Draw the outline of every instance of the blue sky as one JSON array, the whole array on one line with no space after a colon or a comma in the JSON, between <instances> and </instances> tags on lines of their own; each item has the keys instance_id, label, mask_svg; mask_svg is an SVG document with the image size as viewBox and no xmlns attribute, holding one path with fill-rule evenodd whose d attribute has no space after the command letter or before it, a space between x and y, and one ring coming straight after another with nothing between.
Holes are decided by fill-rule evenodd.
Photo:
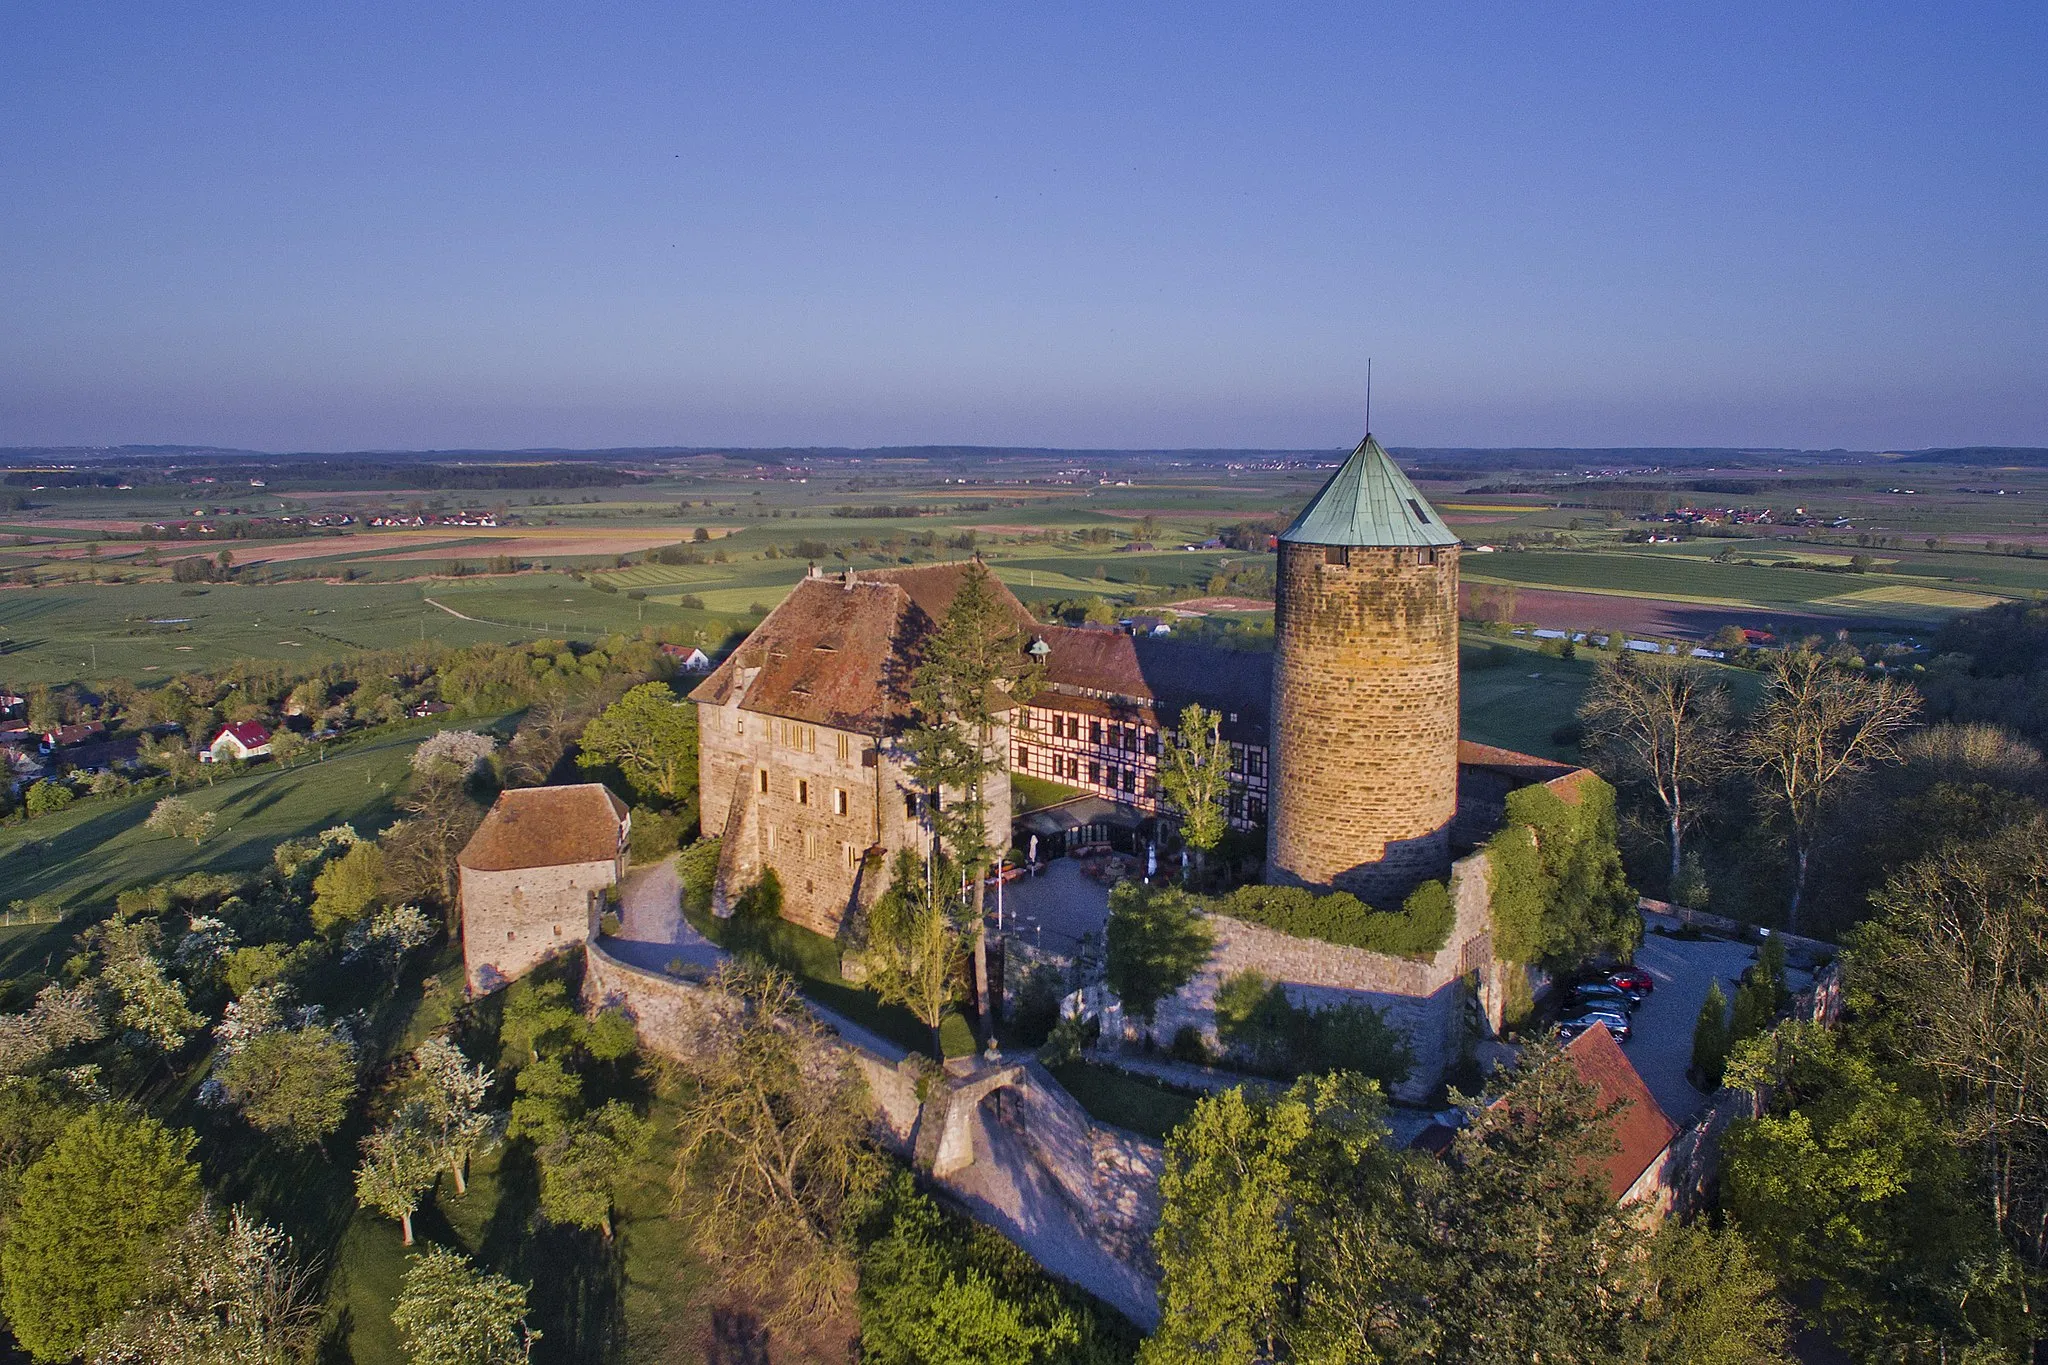
<instances>
[{"instance_id":1,"label":"blue sky","mask_svg":"<svg viewBox=\"0 0 2048 1365\"><path fill-rule=\"evenodd\" d=\"M2048 7L2041 4L1005 4L33 4L0 0L0 443L216 442L264 448L954 442L1067 445L1335 447L1356 439L1365 357L1375 356L1375 426L1393 444L1917 446L2048 441Z\"/></svg>"}]
</instances>

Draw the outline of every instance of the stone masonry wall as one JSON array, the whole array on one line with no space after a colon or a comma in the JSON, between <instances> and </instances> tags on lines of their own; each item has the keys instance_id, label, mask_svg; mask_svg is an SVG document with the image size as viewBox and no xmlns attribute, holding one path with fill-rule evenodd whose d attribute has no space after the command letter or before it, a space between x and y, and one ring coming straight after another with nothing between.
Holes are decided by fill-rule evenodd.
<instances>
[{"instance_id":1,"label":"stone masonry wall","mask_svg":"<svg viewBox=\"0 0 2048 1365\"><path fill-rule=\"evenodd\" d=\"M1222 915L1209 917L1217 941L1208 963L1185 988L1157 1008L1153 1033L1169 1041L1184 1025L1198 1029L1212 1048L1218 1048L1214 996L1224 980L1250 970L1283 987L1297 1007L1322 1008L1340 1004L1365 1004L1384 1011L1390 1024L1406 1034L1415 1059L1409 1078L1393 1091L1399 1099L1421 1100L1434 1090L1461 1048L1466 1028L1467 974L1477 977L1477 1001L1490 1029L1499 1030L1505 1001L1503 975L1514 967L1494 962L1491 944L1491 869L1484 850L1457 861L1448 880L1454 908L1454 923L1445 945L1430 961L1420 961L1298 937Z\"/></svg>"},{"instance_id":2,"label":"stone masonry wall","mask_svg":"<svg viewBox=\"0 0 2048 1365\"><path fill-rule=\"evenodd\" d=\"M616 860L584 864L499 871L460 870L460 898L463 919L465 968L469 989L476 994L492 991L521 976L541 960L595 937L603 891L617 882L620 870Z\"/></svg>"},{"instance_id":3,"label":"stone masonry wall","mask_svg":"<svg viewBox=\"0 0 2048 1365\"><path fill-rule=\"evenodd\" d=\"M585 1009L619 1008L634 1019L644 1045L661 1054L685 1061L717 1048L729 1015L719 996L700 981L653 972L619 961L604 950L600 939L586 943L586 966L583 987ZM861 1073L875 1108L876 1136L899 1155L910 1153L922 1103L917 1092L917 1066L896 1063L848 1043L836 1042L830 1046L846 1055Z\"/></svg>"},{"instance_id":4,"label":"stone masonry wall","mask_svg":"<svg viewBox=\"0 0 2048 1365\"><path fill-rule=\"evenodd\" d=\"M1395 906L1415 884L1445 874L1457 799L1458 675L1458 558L1457 549L1383 549L1283 543L1280 547L1273 682L1272 793L1269 808L1268 879L1280 883L1347 889L1378 906Z\"/></svg>"},{"instance_id":5,"label":"stone masonry wall","mask_svg":"<svg viewBox=\"0 0 2048 1365\"><path fill-rule=\"evenodd\" d=\"M898 746L859 733L781 720L732 705L699 705L701 805L708 833L726 839L720 866L732 897L772 867L783 888L785 918L817 933L836 936L852 904L864 853L878 844L887 856L902 847L923 848L929 836L907 802L915 790L907 774L907 757ZM990 779L991 839L1007 840L1010 799L1007 770Z\"/></svg>"}]
</instances>

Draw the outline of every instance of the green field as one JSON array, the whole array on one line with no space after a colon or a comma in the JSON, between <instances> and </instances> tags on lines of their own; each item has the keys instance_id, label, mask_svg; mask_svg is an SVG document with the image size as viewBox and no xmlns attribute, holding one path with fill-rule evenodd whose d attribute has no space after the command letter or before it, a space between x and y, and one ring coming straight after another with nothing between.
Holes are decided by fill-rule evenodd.
<instances>
[{"instance_id":1,"label":"green field","mask_svg":"<svg viewBox=\"0 0 2048 1365\"><path fill-rule=\"evenodd\" d=\"M65 910L78 909L109 900L115 891L195 870L250 870L267 864L277 842L348 821L367 834L392 819L392 797L407 775L412 750L438 727L424 723L379 733L335 751L322 762L309 757L290 769L267 763L208 787L203 783L180 794L196 808L218 814L218 831L201 846L155 834L142 827L160 793L118 798L83 799L64 810L0 830L0 894L8 900L48 897ZM482 728L489 720L471 720L464 724Z\"/></svg>"},{"instance_id":2,"label":"green field","mask_svg":"<svg viewBox=\"0 0 2048 1365\"><path fill-rule=\"evenodd\" d=\"M394 647L425 638L458 645L522 638L524 633L454 620L426 605L421 585L332 584L313 580L270 585L214 585L187 589L168 584L46 587L0 591L0 679L13 686L119 676L142 681L217 667L248 658L304 663L308 668L351 651Z\"/></svg>"}]
</instances>

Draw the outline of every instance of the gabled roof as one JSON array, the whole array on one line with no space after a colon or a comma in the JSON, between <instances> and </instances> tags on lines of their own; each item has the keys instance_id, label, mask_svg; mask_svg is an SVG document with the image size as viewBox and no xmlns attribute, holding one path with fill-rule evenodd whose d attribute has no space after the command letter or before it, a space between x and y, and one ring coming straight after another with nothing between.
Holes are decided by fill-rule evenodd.
<instances>
[{"instance_id":1,"label":"gabled roof","mask_svg":"<svg viewBox=\"0 0 2048 1365\"><path fill-rule=\"evenodd\" d=\"M499 797L458 857L459 866L480 872L610 862L619 856L621 835L630 816L627 807L602 782L558 786L506 789Z\"/></svg>"},{"instance_id":2,"label":"gabled roof","mask_svg":"<svg viewBox=\"0 0 2048 1365\"><path fill-rule=\"evenodd\" d=\"M1572 1040L1563 1051L1581 1079L1597 1090L1601 1107L1620 1105L1609 1122L1616 1147L1605 1163L1610 1197L1619 1200L1653 1162L1657 1160L1678 1132L1606 1027L1592 1027Z\"/></svg>"},{"instance_id":3,"label":"gabled roof","mask_svg":"<svg viewBox=\"0 0 2048 1365\"><path fill-rule=\"evenodd\" d=\"M1650 1166L1662 1156L1678 1132L1606 1028L1594 1027L1576 1037L1562 1051L1580 1079L1596 1090L1596 1106L1602 1110L1612 1109L1609 1126L1615 1150L1603 1162L1609 1199L1622 1200ZM1417 1134L1408 1144L1410 1148L1445 1158L1454 1148L1458 1130L1438 1121ZM1506 1103L1504 1096L1493 1101L1493 1108Z\"/></svg>"},{"instance_id":4,"label":"gabled roof","mask_svg":"<svg viewBox=\"0 0 2048 1365\"><path fill-rule=\"evenodd\" d=\"M257 748L269 743L272 736L268 728L257 722L245 721L225 724L213 742L217 745L223 737L231 736L245 748Z\"/></svg>"},{"instance_id":5,"label":"gabled roof","mask_svg":"<svg viewBox=\"0 0 2048 1365\"><path fill-rule=\"evenodd\" d=\"M1088 711L1095 708L1071 705L1071 698L1100 692L1123 698L1153 712L1151 722L1167 728L1177 725L1182 708L1194 702L1222 714L1225 738L1248 743L1266 743L1273 657L1270 652L1246 651L1150 637L1134 637L1120 631L1047 626L1038 628L1051 650L1046 659L1046 691L1031 699L1039 705Z\"/></svg>"},{"instance_id":6,"label":"gabled roof","mask_svg":"<svg viewBox=\"0 0 2048 1365\"><path fill-rule=\"evenodd\" d=\"M805 578L688 697L695 702L726 706L736 699L741 709L867 734L891 733L908 714L910 678L921 658L924 640L939 624L973 563L967 561L888 570L867 570ZM991 574L994 590L1015 616L1022 647L1044 630Z\"/></svg>"},{"instance_id":7,"label":"gabled roof","mask_svg":"<svg viewBox=\"0 0 2048 1365\"><path fill-rule=\"evenodd\" d=\"M1279 536L1280 541L1342 546L1397 547L1451 546L1460 541L1369 432L1346 462L1338 469L1290 526Z\"/></svg>"}]
</instances>

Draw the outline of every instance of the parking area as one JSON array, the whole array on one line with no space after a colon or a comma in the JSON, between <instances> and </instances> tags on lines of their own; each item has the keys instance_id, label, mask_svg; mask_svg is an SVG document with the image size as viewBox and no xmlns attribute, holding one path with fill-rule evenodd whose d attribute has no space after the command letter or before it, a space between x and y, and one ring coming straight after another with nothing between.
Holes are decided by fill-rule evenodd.
<instances>
[{"instance_id":1,"label":"parking area","mask_svg":"<svg viewBox=\"0 0 2048 1365\"><path fill-rule=\"evenodd\" d=\"M1704 1107L1708 1097L1693 1087L1685 1076L1690 1066L1693 1033L1699 1011L1711 985L1718 979L1724 995L1732 999L1740 976L1757 959L1755 945L1712 938L1686 940L1651 931L1635 954L1635 965L1651 974L1657 988L1636 1008L1626 1054L1668 1116L1682 1127Z\"/></svg>"}]
</instances>

